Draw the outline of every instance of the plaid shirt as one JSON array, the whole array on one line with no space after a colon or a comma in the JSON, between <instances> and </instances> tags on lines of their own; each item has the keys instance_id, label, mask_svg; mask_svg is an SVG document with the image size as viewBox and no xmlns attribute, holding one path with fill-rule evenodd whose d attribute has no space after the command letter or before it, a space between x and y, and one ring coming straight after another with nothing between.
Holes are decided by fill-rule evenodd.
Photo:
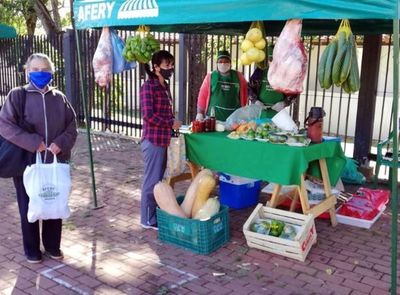
<instances>
[{"instance_id":1,"label":"plaid shirt","mask_svg":"<svg viewBox=\"0 0 400 295\"><path fill-rule=\"evenodd\" d=\"M142 86L140 90L140 98L143 121L143 130L142 139L147 139L155 145L157 146L166 147L170 144L171 135L174 118L172 108L172 100L169 85L165 82L165 87L161 85L158 79L153 78L149 78Z\"/></svg>"}]
</instances>

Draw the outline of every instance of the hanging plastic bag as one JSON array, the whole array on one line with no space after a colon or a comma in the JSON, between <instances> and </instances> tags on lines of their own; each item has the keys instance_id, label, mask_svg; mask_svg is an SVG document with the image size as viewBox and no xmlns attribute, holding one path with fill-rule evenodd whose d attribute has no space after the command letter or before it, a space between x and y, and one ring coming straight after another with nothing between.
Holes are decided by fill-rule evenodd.
<instances>
[{"instance_id":1,"label":"hanging plastic bag","mask_svg":"<svg viewBox=\"0 0 400 295\"><path fill-rule=\"evenodd\" d=\"M37 152L36 157L36 163L27 167L24 172L23 181L26 192L29 196L28 221L32 223L40 219L44 220L51 219L64 219L70 217L70 211L68 205L68 201L71 190L71 185L70 168L69 164L61 163L57 163L57 157L54 155L53 163L48 164L42 163L41 155Z\"/></svg>"},{"instance_id":2,"label":"hanging plastic bag","mask_svg":"<svg viewBox=\"0 0 400 295\"><path fill-rule=\"evenodd\" d=\"M117 74L122 72L126 70L130 70L135 68L136 67L136 63L135 61L131 62L127 62L123 56L123 51L125 46L124 42L121 37L119 37L117 33L113 30L111 30L110 33L111 37L112 51L113 58L112 69L113 74Z\"/></svg>"},{"instance_id":3,"label":"hanging plastic bag","mask_svg":"<svg viewBox=\"0 0 400 295\"><path fill-rule=\"evenodd\" d=\"M268 80L272 88L277 91L290 95L295 95L300 94L303 90L303 82L306 76L308 62L306 53L303 42L301 40L302 20L298 19L293 19L287 21L275 45L273 52L273 59L270 65L268 75Z\"/></svg>"},{"instance_id":4,"label":"hanging plastic bag","mask_svg":"<svg viewBox=\"0 0 400 295\"><path fill-rule=\"evenodd\" d=\"M357 46L355 38L351 30L350 23L347 19L343 19L334 38L325 49L321 56L318 68L318 78L321 88L328 89L333 85L342 87L345 92L350 93L358 91L360 87L357 53Z\"/></svg>"},{"instance_id":5,"label":"hanging plastic bag","mask_svg":"<svg viewBox=\"0 0 400 295\"><path fill-rule=\"evenodd\" d=\"M135 61L142 63L147 63L151 60L153 53L154 53L160 50L160 43L150 32L150 28L146 26L139 26L139 27L135 35L127 38L126 42L126 46L123 51L123 55L128 62Z\"/></svg>"},{"instance_id":6,"label":"hanging plastic bag","mask_svg":"<svg viewBox=\"0 0 400 295\"><path fill-rule=\"evenodd\" d=\"M249 65L253 62L255 62L257 66L262 69L267 68L267 43L264 25L263 21L253 21L250 28L241 44L241 49L242 53L240 59L242 65Z\"/></svg>"},{"instance_id":7,"label":"hanging plastic bag","mask_svg":"<svg viewBox=\"0 0 400 295\"><path fill-rule=\"evenodd\" d=\"M172 137L170 144L167 151L167 162L166 169L164 174L164 178L168 179L181 174L184 173L187 168L186 150L184 136L180 135L177 137Z\"/></svg>"},{"instance_id":8,"label":"hanging plastic bag","mask_svg":"<svg viewBox=\"0 0 400 295\"><path fill-rule=\"evenodd\" d=\"M110 31L108 27L104 27L102 30L101 36L92 61L95 79L95 82L101 87L107 87L111 80L112 76L113 63L112 46L111 42Z\"/></svg>"}]
</instances>

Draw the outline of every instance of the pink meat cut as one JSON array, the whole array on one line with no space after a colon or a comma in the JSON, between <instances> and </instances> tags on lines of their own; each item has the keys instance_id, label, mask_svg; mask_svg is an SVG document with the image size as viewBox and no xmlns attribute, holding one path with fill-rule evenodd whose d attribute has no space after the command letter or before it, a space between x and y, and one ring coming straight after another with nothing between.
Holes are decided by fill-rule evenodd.
<instances>
[{"instance_id":1,"label":"pink meat cut","mask_svg":"<svg viewBox=\"0 0 400 295\"><path fill-rule=\"evenodd\" d=\"M107 87L111 80L112 76L112 59L113 61L112 52L112 47L109 28L105 27L102 30L101 36L92 61L95 78L95 82L101 87Z\"/></svg>"},{"instance_id":2,"label":"pink meat cut","mask_svg":"<svg viewBox=\"0 0 400 295\"><path fill-rule=\"evenodd\" d=\"M300 94L303 90L303 84L306 74L308 62L303 42L302 44L301 39L302 20L297 19L293 19L287 21L273 50L273 59L268 72L268 79L271 86L274 90L288 94Z\"/></svg>"}]
</instances>

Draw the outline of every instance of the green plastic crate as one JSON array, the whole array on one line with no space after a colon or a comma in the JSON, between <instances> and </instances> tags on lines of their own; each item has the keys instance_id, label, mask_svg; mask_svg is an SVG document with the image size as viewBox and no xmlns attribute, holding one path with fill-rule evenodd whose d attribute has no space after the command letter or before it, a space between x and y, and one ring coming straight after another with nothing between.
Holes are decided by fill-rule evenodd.
<instances>
[{"instance_id":1,"label":"green plastic crate","mask_svg":"<svg viewBox=\"0 0 400 295\"><path fill-rule=\"evenodd\" d=\"M179 247L187 249L195 253L202 254L208 254L216 250L228 242L230 238L229 225L229 207L222 205L221 206L219 213L210 218L209 220L205 221L183 218L169 214L157 207L158 237L161 241L175 245ZM179 204L183 201L183 197L181 196L177 198Z\"/></svg>"}]
</instances>

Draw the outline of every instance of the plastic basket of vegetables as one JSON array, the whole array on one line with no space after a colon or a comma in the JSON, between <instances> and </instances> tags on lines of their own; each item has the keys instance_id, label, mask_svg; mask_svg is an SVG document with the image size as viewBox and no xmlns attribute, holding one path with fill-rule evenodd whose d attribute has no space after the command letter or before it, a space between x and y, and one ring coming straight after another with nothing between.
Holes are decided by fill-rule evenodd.
<instances>
[{"instance_id":1,"label":"plastic basket of vegetables","mask_svg":"<svg viewBox=\"0 0 400 295\"><path fill-rule=\"evenodd\" d=\"M157 220L159 229L158 234L158 238L162 241L191 251L200 254L208 254L216 250L228 242L230 238L229 225L229 207L222 205L218 213L214 215L209 219L204 221L195 219L184 218L170 214L159 208L157 208ZM183 200L183 195L177 198L178 204L181 204Z\"/></svg>"},{"instance_id":2,"label":"plastic basket of vegetables","mask_svg":"<svg viewBox=\"0 0 400 295\"><path fill-rule=\"evenodd\" d=\"M268 207L258 204L243 226L243 230L248 246L302 261L304 262L312 246L316 241L317 236L314 222L314 218L311 214L305 215Z\"/></svg>"}]
</instances>

